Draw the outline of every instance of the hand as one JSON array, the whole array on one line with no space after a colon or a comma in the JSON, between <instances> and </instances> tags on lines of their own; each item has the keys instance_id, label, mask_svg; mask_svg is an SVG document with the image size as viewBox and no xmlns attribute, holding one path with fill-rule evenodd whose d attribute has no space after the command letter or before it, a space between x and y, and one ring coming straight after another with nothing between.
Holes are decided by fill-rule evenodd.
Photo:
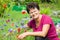
<instances>
[{"instance_id":1,"label":"hand","mask_svg":"<svg viewBox=\"0 0 60 40\"><path fill-rule=\"evenodd\" d=\"M22 39L29 35L29 32L25 32L25 33L19 35L18 38L18 39Z\"/></svg>"}]
</instances>

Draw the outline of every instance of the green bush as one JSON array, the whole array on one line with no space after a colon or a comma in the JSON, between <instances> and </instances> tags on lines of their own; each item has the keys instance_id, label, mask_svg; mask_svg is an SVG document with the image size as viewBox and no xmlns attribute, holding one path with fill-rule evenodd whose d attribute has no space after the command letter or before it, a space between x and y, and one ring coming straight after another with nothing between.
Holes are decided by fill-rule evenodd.
<instances>
[{"instance_id":1,"label":"green bush","mask_svg":"<svg viewBox=\"0 0 60 40\"><path fill-rule=\"evenodd\" d=\"M47 14L47 15L51 14L51 10L48 6L48 8L41 8L40 13L43 14Z\"/></svg>"}]
</instances>

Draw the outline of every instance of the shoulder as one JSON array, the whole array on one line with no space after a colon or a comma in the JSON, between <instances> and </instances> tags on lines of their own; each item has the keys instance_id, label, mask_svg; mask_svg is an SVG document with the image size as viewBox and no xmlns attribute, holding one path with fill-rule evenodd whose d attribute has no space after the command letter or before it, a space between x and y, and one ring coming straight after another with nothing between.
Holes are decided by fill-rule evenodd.
<instances>
[{"instance_id":1,"label":"shoulder","mask_svg":"<svg viewBox=\"0 0 60 40\"><path fill-rule=\"evenodd\" d=\"M34 23L34 20L31 20L27 23Z\"/></svg>"},{"instance_id":2,"label":"shoulder","mask_svg":"<svg viewBox=\"0 0 60 40\"><path fill-rule=\"evenodd\" d=\"M50 16L43 14L43 24L52 24L52 20Z\"/></svg>"},{"instance_id":3,"label":"shoulder","mask_svg":"<svg viewBox=\"0 0 60 40\"><path fill-rule=\"evenodd\" d=\"M28 26L32 27L32 25L36 22L33 20L31 20L28 22Z\"/></svg>"},{"instance_id":4,"label":"shoulder","mask_svg":"<svg viewBox=\"0 0 60 40\"><path fill-rule=\"evenodd\" d=\"M43 18L44 20L48 20L52 21L51 17L47 15L43 14Z\"/></svg>"},{"instance_id":5,"label":"shoulder","mask_svg":"<svg viewBox=\"0 0 60 40\"><path fill-rule=\"evenodd\" d=\"M44 18L48 18L51 19L51 17L47 15L43 14Z\"/></svg>"}]
</instances>

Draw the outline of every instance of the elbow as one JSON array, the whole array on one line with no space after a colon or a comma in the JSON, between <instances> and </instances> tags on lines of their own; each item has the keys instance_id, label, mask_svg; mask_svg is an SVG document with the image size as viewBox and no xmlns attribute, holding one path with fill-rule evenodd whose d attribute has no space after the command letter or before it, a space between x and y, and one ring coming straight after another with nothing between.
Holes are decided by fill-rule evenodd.
<instances>
[{"instance_id":1,"label":"elbow","mask_svg":"<svg viewBox=\"0 0 60 40\"><path fill-rule=\"evenodd\" d=\"M46 35L43 35L43 37L46 37Z\"/></svg>"},{"instance_id":2,"label":"elbow","mask_svg":"<svg viewBox=\"0 0 60 40\"><path fill-rule=\"evenodd\" d=\"M42 37L46 37L46 34L44 33L42 33Z\"/></svg>"},{"instance_id":3,"label":"elbow","mask_svg":"<svg viewBox=\"0 0 60 40\"><path fill-rule=\"evenodd\" d=\"M44 32L39 32L40 35L37 36L46 37L47 34Z\"/></svg>"}]
</instances>

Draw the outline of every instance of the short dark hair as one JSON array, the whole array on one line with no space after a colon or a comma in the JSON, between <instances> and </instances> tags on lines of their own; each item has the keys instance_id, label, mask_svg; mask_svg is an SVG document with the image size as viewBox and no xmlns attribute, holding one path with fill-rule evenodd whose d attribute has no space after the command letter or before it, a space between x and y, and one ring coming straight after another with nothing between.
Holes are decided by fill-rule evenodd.
<instances>
[{"instance_id":1,"label":"short dark hair","mask_svg":"<svg viewBox=\"0 0 60 40\"><path fill-rule=\"evenodd\" d=\"M39 10L40 10L39 5L35 2L31 2L26 5L26 9L29 15L30 8L34 8L32 9L37 8Z\"/></svg>"}]
</instances>

